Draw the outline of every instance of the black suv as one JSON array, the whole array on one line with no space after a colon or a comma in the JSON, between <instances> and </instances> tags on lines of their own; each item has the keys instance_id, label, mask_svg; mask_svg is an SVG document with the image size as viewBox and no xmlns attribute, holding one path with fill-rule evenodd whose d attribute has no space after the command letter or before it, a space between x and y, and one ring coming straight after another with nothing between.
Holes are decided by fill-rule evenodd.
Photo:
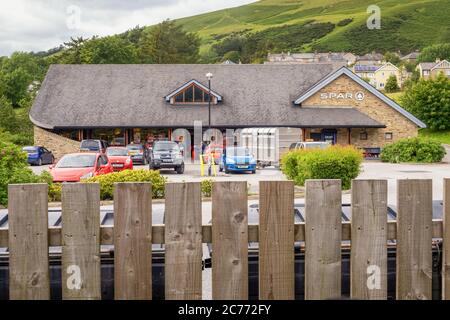
<instances>
[{"instance_id":1,"label":"black suv","mask_svg":"<svg viewBox=\"0 0 450 320\"><path fill-rule=\"evenodd\" d=\"M177 143L168 141L156 141L153 146L149 167L150 170L157 170L163 168L171 168L175 170L179 174L184 173L184 168L185 168L183 155L179 146Z\"/></svg>"}]
</instances>

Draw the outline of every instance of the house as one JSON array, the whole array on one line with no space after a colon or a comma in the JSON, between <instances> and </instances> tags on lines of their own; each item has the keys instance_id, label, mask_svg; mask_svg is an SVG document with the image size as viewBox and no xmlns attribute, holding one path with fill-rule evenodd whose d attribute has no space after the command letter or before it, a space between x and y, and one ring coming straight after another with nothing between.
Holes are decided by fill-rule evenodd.
<instances>
[{"instance_id":1,"label":"house","mask_svg":"<svg viewBox=\"0 0 450 320\"><path fill-rule=\"evenodd\" d=\"M382 64L384 60L384 56L382 54L373 52L362 56L358 56L356 59L356 60L355 64L362 65L372 65L370 66L376 65L380 65Z\"/></svg>"},{"instance_id":2,"label":"house","mask_svg":"<svg viewBox=\"0 0 450 320\"><path fill-rule=\"evenodd\" d=\"M417 63L420 52L418 51L414 51L400 58L401 61L409 63Z\"/></svg>"},{"instance_id":3,"label":"house","mask_svg":"<svg viewBox=\"0 0 450 320\"><path fill-rule=\"evenodd\" d=\"M338 53L334 52L322 53L290 53L290 52L286 54L285 53L277 54L269 54L267 60L264 64L275 64L304 63L302 64L311 63L332 63L336 66L348 66L354 63L357 57L350 53Z\"/></svg>"},{"instance_id":4,"label":"house","mask_svg":"<svg viewBox=\"0 0 450 320\"><path fill-rule=\"evenodd\" d=\"M436 62L427 62L419 63L417 67L416 68L419 72L421 78L425 79L436 78L439 74L443 74L448 78L450 79L450 63L446 60L436 60Z\"/></svg>"},{"instance_id":5,"label":"house","mask_svg":"<svg viewBox=\"0 0 450 320\"><path fill-rule=\"evenodd\" d=\"M424 123L345 67L337 69L331 64L250 65L243 64L183 65L51 65L30 111L30 118L35 127L35 144L47 147L58 156L65 153L78 151L80 139L103 139L109 141L120 137L127 143L164 139L175 140L183 134L187 158L198 154L198 144L209 131L199 129L199 123L208 129L209 119L211 120L211 129L217 137L228 136L228 129L237 132L245 128L300 128L296 141L329 141L336 144L351 145L361 148L378 148L403 138L417 137L419 128L427 127ZM210 92L206 76L209 72L213 74ZM211 118L209 118L208 105L211 100Z\"/></svg>"},{"instance_id":6,"label":"house","mask_svg":"<svg viewBox=\"0 0 450 320\"><path fill-rule=\"evenodd\" d=\"M404 76L402 70L389 62L382 65L360 65L358 64L353 67L355 74L369 82L374 87L379 90L384 90L387 81L390 76L393 75L397 77L397 82L400 88L404 80Z\"/></svg>"},{"instance_id":7,"label":"house","mask_svg":"<svg viewBox=\"0 0 450 320\"><path fill-rule=\"evenodd\" d=\"M402 87L403 77L402 72L399 68L392 64L393 63L388 62L382 66L377 69L374 73L373 77L373 81L372 85L373 85L379 90L384 90L388 79L390 78L388 77L395 76L397 79L397 83L400 88Z\"/></svg>"}]
</instances>

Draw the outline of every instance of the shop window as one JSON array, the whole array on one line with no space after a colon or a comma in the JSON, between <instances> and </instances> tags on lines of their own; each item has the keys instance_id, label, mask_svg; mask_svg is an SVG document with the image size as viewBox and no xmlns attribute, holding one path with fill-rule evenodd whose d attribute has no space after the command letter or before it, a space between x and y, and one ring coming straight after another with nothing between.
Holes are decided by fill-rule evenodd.
<instances>
[{"instance_id":1,"label":"shop window","mask_svg":"<svg viewBox=\"0 0 450 320\"><path fill-rule=\"evenodd\" d=\"M360 140L368 140L368 133L366 131L362 131L361 133L360 131Z\"/></svg>"},{"instance_id":2,"label":"shop window","mask_svg":"<svg viewBox=\"0 0 450 320\"><path fill-rule=\"evenodd\" d=\"M392 132L388 132L386 133L385 134L385 140L392 140L393 138L393 134Z\"/></svg>"}]
</instances>

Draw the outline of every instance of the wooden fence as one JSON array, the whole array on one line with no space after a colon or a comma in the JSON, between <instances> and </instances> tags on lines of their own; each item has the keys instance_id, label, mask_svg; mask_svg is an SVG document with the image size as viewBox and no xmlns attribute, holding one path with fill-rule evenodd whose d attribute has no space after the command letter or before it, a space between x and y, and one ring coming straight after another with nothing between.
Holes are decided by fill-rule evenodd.
<instances>
[{"instance_id":1,"label":"wooden fence","mask_svg":"<svg viewBox=\"0 0 450 320\"><path fill-rule=\"evenodd\" d=\"M248 242L259 242L259 299L294 299L294 241L305 241L305 299L341 298L341 240L351 240L351 299L387 299L387 240L396 240L396 266L397 299L430 299L432 294L432 238L443 238L442 299L450 299L450 235L450 179L444 179L444 216L443 220L432 220L432 180L398 180L398 221L387 221L387 180L355 180L352 184L352 222L341 222L341 180L311 180L306 183L305 223L294 224L294 186L292 182L260 182L259 225L248 225L247 182L218 182L213 185L212 212L212 225L202 225L201 183L168 183L166 189L165 212L165 225L152 225L151 185L144 183L124 183L116 185L114 203L114 226L99 226L100 193L98 184L64 184L62 191L62 227L48 227L47 184L9 185L9 229L0 229L0 247L9 247L9 267L10 299L50 299L49 258L49 246L62 246L62 299L101 299L100 244L114 245L114 290L116 299L152 299L152 261L151 244L165 244L165 299L202 299L202 243L213 243L212 289L213 299L248 299Z\"/></svg>"}]
</instances>

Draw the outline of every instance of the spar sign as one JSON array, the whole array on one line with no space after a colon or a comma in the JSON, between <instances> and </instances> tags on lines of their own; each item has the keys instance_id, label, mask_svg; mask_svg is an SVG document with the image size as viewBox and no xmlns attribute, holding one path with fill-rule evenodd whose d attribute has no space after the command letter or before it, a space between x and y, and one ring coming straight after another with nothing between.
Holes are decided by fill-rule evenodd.
<instances>
[{"instance_id":1,"label":"spar sign","mask_svg":"<svg viewBox=\"0 0 450 320\"><path fill-rule=\"evenodd\" d=\"M320 98L323 100L330 100L334 99L339 100L353 100L362 101L365 99L365 95L363 91L359 91L357 92L333 92L321 93Z\"/></svg>"}]
</instances>

